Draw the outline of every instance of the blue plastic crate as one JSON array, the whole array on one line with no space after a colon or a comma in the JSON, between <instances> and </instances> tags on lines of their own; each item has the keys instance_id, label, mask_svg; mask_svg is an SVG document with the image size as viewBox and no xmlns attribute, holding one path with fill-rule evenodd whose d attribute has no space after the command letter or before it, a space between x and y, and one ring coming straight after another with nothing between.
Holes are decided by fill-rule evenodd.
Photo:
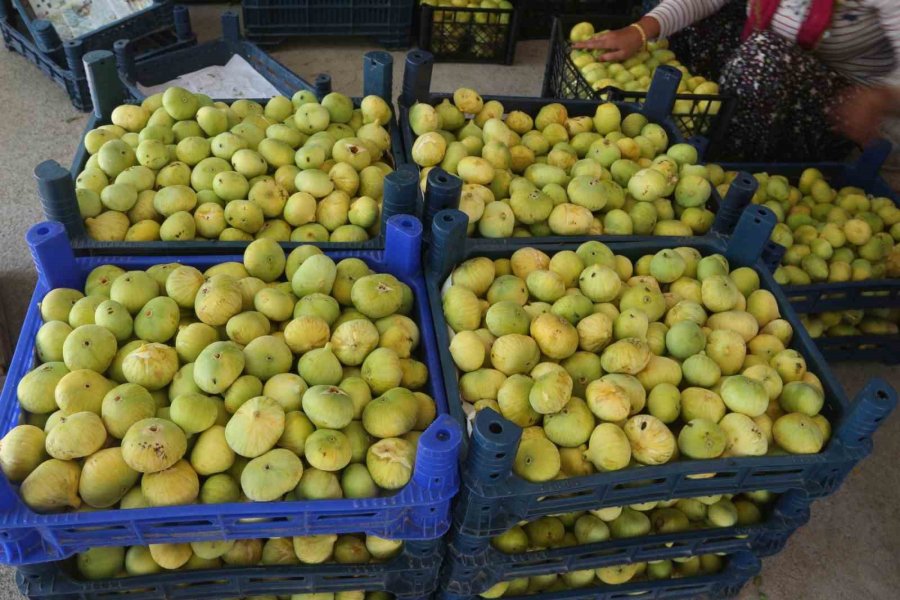
<instances>
[{"instance_id":1,"label":"blue plastic crate","mask_svg":"<svg viewBox=\"0 0 900 600\"><path fill-rule=\"evenodd\" d=\"M93 240L87 234L78 209L74 180L84 167L90 155L82 142L78 146L70 169L65 169L55 161L45 161L36 167L34 173L45 218L64 223L75 252L107 255L140 254L144 255L218 253L242 253L248 242L196 241L172 242L106 242ZM94 112L85 129L85 133L101 125L110 123L113 108L127 101L135 102L124 89L116 70L116 61L111 52L96 51L85 58L86 69L91 73ZM415 213L417 178L415 170L402 164L402 143L396 118L388 126L392 139L391 155L384 157L398 169L386 177L382 209L382 229L392 215ZM385 51L368 52L363 59L364 93L378 95L390 101L392 57ZM314 244L324 249L378 249L383 247L384 235L362 242L348 243L318 242ZM330 77L322 75L313 86L292 75L300 84L299 89L310 89L321 95L330 93ZM236 33L237 17L233 14L223 16L224 29ZM248 42L240 41L241 46L252 48L274 63L273 59ZM168 63L181 52L149 62ZM284 249L291 249L303 243L297 242L282 242ZM168 74L147 83L166 81L172 74ZM226 48L226 42L215 42L217 48ZM221 58L222 64L228 61L229 55ZM357 107L362 98L354 98ZM182 51L189 55L195 49ZM184 72L200 67L195 65Z\"/></svg>"},{"instance_id":2,"label":"blue plastic crate","mask_svg":"<svg viewBox=\"0 0 900 600\"><path fill-rule=\"evenodd\" d=\"M421 266L421 224L412 217L401 215L390 219L386 234L386 251L327 252L336 260L356 256L376 271L391 273L411 287L417 300L413 316L421 331L420 357L432 375L425 390L435 399L439 417L421 436L412 481L393 496L364 499L199 505L122 510L104 510L41 515L30 510L5 478L0 477L0 563L18 565L62 559L91 546L119 546L220 539L236 539L361 532L391 539L424 540L443 536L450 524L449 505L459 486L457 463L462 434L457 422L449 414L440 374L441 365L436 348ZM16 397L16 385L35 364L35 336L42 322L38 304L49 290L58 287L81 288L90 269L102 264L116 264L128 270L145 269L155 264L177 262L203 269L222 262L242 260L241 256L136 256L75 258L61 223L46 222L33 226L26 235L39 275L0 400L0 437L17 424L21 412Z\"/></svg>"},{"instance_id":3,"label":"blue plastic crate","mask_svg":"<svg viewBox=\"0 0 900 600\"><path fill-rule=\"evenodd\" d=\"M32 35L17 12L9 11L4 0L0 0L0 29L7 49L20 54L39 68L66 91L76 109L88 112L92 106L88 81L82 62L83 57L90 49L88 44L78 40L60 42L53 29L48 21L36 21L35 29L44 33L42 37ZM196 44L196 36L192 33L188 10L182 6L173 6L167 2L162 6L169 14L169 23L146 33L135 34L133 46L134 60L139 63L147 59ZM109 50L114 46L111 40L108 45Z\"/></svg>"},{"instance_id":4,"label":"blue plastic crate","mask_svg":"<svg viewBox=\"0 0 900 600\"><path fill-rule=\"evenodd\" d=\"M483 537L497 535L521 521L554 514L658 500L716 494L766 490L779 493L792 489L803 489L813 499L835 492L852 467L872 451L871 435L897 404L897 394L886 381L873 378L851 404L771 274L756 262L775 222L774 214L762 206L746 210L729 241L709 238L675 238L607 244L613 252L634 259L667 248L689 245L704 254L723 253L733 266L755 266L763 288L774 293L782 318L793 324L794 334L790 347L804 355L809 370L819 377L826 393L823 413L833 425L833 435L820 454L729 458L684 461L531 484L511 471L522 429L493 411L485 408L475 415L468 444L461 491L455 506L454 524L464 534ZM466 214L448 209L435 216L426 267L429 294L450 412L464 426L468 425L461 405L457 370L449 351L450 338L441 303L441 286L457 264L473 256L509 257L516 248L502 243L492 247L482 244L475 248L466 241ZM578 248L578 243L532 244L547 254ZM715 477L694 478L714 471Z\"/></svg>"},{"instance_id":5,"label":"blue plastic crate","mask_svg":"<svg viewBox=\"0 0 900 600\"><path fill-rule=\"evenodd\" d=\"M783 292L798 313L814 313L855 309L900 307L900 279L879 279L854 282L828 282L783 286ZM834 188L852 186L861 188L870 195L890 198L900 206L900 197L878 173L892 150L892 145L885 139L869 146L854 163L824 163L808 164L722 163L723 169L783 175L795 181L807 167L818 168ZM829 361L849 361L856 360L875 361L895 364L900 358L900 335L861 335L836 338L817 337L816 342ZM764 259L773 270L778 266L785 249L777 244L771 243Z\"/></svg>"},{"instance_id":6,"label":"blue plastic crate","mask_svg":"<svg viewBox=\"0 0 900 600\"><path fill-rule=\"evenodd\" d=\"M726 556L724 569L720 573L674 579L650 581L646 580L626 583L619 585L598 585L558 592L544 592L538 595L503 596L506 600L524 600L535 598L542 600L627 600L634 597L653 600L691 599L696 600L721 600L736 596L744 585L761 571L760 559L751 552L743 551ZM473 594L458 594L442 588L435 596L433 600L479 600L480 596Z\"/></svg>"},{"instance_id":7,"label":"blue plastic crate","mask_svg":"<svg viewBox=\"0 0 900 600\"><path fill-rule=\"evenodd\" d=\"M114 44L121 77L127 91L132 98L140 99L144 97L137 84L147 86L156 85L170 81L181 75L214 65L224 65L235 55L241 56L278 90L289 97L298 90L321 91L328 93L330 89L310 84L254 44L241 37L238 14L228 10L221 16L222 38L179 52L171 52L159 57L136 64L134 49L123 37ZM330 78L325 83L330 86Z\"/></svg>"},{"instance_id":8,"label":"blue plastic crate","mask_svg":"<svg viewBox=\"0 0 900 600\"><path fill-rule=\"evenodd\" d=\"M414 0L243 0L242 5L243 26L248 37L256 42L276 44L295 36L363 36L375 38L379 43L389 48L403 48L409 46L413 18Z\"/></svg>"},{"instance_id":9,"label":"blue plastic crate","mask_svg":"<svg viewBox=\"0 0 900 600\"><path fill-rule=\"evenodd\" d=\"M663 560L712 553L722 554L749 551L760 557L771 556L781 551L788 539L796 529L806 524L810 515L810 500L803 490L792 490L780 496L769 510L764 522L755 525L693 530L669 534L658 534L625 539L618 539L564 548L534 551L518 554L505 554L491 546L491 538L466 535L452 529L442 574L441 589L461 595L479 593L500 582L525 577L598 568L636 562Z\"/></svg>"},{"instance_id":10,"label":"blue plastic crate","mask_svg":"<svg viewBox=\"0 0 900 600\"><path fill-rule=\"evenodd\" d=\"M110 49L115 41L122 38L136 38L160 29L173 27L172 0L153 0L151 5L134 13L68 41L81 46L81 54L97 49ZM39 49L45 52L51 52L61 45L61 38L52 23L46 20L36 18L27 0L9 0L36 42Z\"/></svg>"},{"instance_id":11,"label":"blue plastic crate","mask_svg":"<svg viewBox=\"0 0 900 600\"><path fill-rule=\"evenodd\" d=\"M624 116L637 112L664 128L671 144L689 142L702 157L708 142L705 138L698 136L686 139L668 116L676 97L675 92L682 76L677 69L664 67L657 70L647 99L642 105L615 101ZM400 122L407 163L418 169L412 159L411 153L416 137L409 122L409 109L417 102L436 104L446 98L452 100L452 94L434 93L430 91L434 58L430 53L419 50L408 52L404 72L402 94L399 100ZM706 207L717 215L710 235L727 235L731 233L742 211L749 203L757 187L757 182L749 174L742 174L733 184L724 200L714 188ZM436 167L429 172L426 193L418 192L421 217L427 229L438 211L449 208L458 208L462 180ZM519 246L562 241L579 242L595 239L606 241L635 241L660 239L659 236L624 236L602 235L598 236L555 236L506 239L503 243ZM508 110L518 110L534 115L551 100L541 98L495 96L482 96L486 100L498 100ZM599 100L560 100L572 116L593 116L599 103ZM468 242L476 246L483 244L493 247L500 241L472 237Z\"/></svg>"},{"instance_id":12,"label":"blue plastic crate","mask_svg":"<svg viewBox=\"0 0 900 600\"><path fill-rule=\"evenodd\" d=\"M400 554L384 562L365 564L335 564L242 567L164 572L152 575L122 577L91 581L79 579L70 561L39 564L16 569L16 585L22 594L33 600L106 600L126 596L131 600L206 600L267 595L286 595L317 592L332 592L358 590L391 592L396 600L427 600L437 587L437 578L443 555L443 542L439 540L406 542Z\"/></svg>"}]
</instances>

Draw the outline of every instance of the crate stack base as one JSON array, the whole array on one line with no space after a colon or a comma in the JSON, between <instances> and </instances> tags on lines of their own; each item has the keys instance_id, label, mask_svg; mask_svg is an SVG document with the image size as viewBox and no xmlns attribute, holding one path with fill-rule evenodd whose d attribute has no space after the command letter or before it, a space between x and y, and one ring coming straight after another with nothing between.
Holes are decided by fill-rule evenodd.
<instances>
[{"instance_id":1,"label":"crate stack base","mask_svg":"<svg viewBox=\"0 0 900 600\"><path fill-rule=\"evenodd\" d=\"M626 26L633 21L632 17L613 15L576 15L557 16L554 21L541 95L546 98L571 99L617 100L641 104L647 102L650 98L648 93L627 91L612 87L596 90L582 74L570 56L569 32L575 24L585 21L593 23L598 31L605 29L614 29ZM720 142L727 133L728 123L735 106L735 98L716 94L688 94L678 93L671 108L671 118L686 136L703 135L709 140L706 154L713 156Z\"/></svg>"},{"instance_id":2,"label":"crate stack base","mask_svg":"<svg viewBox=\"0 0 900 600\"><path fill-rule=\"evenodd\" d=\"M724 169L785 176L795 183L806 168L817 168L833 188L838 189L848 186L861 188L867 195L888 198L900 206L900 198L879 174L881 167L893 149L889 142L881 140L866 148L854 163L822 163L808 164L722 163ZM859 309L900 308L900 279L884 279L844 282L822 282L805 285L783 285L784 294L799 314L811 314L826 312L837 312ZM831 337L817 337L815 342L828 361L872 361L896 365L900 359L900 334L878 334ZM771 244L765 260L773 269L779 265L785 249L777 244Z\"/></svg>"},{"instance_id":3,"label":"crate stack base","mask_svg":"<svg viewBox=\"0 0 900 600\"><path fill-rule=\"evenodd\" d=\"M92 106L88 81L82 62L84 55L95 50L111 50L118 39L133 38L134 61L140 62L171 51L196 45L196 36L192 33L188 10L182 6L173 6L169 0L155 1L150 7L90 33L63 42L50 21L33 19L21 0L10 0L10 6L4 0L0 2L0 31L7 49L21 55L36 66L66 91L76 109L88 112Z\"/></svg>"},{"instance_id":4,"label":"crate stack base","mask_svg":"<svg viewBox=\"0 0 900 600\"><path fill-rule=\"evenodd\" d=\"M276 44L293 37L323 36L356 37L362 36L375 39L378 43L390 49L401 49L409 46L413 19L414 0L245 0L242 4L243 27L248 38L260 44Z\"/></svg>"},{"instance_id":5,"label":"crate stack base","mask_svg":"<svg viewBox=\"0 0 900 600\"><path fill-rule=\"evenodd\" d=\"M713 574L689 576L675 579L630 581L619 585L594 585L562 591L544 591L536 595L503 594L504 599L523 600L536 597L542 600L622 600L633 597L655 599L699 599L717 600L735 597L746 584L761 571L760 559L751 552L743 551L723 556L724 567L720 572ZM443 587L434 596L434 600L478 600L483 597L476 593L455 593Z\"/></svg>"},{"instance_id":6,"label":"crate stack base","mask_svg":"<svg viewBox=\"0 0 900 600\"><path fill-rule=\"evenodd\" d=\"M70 560L18 568L15 580L20 593L32 600L106 600L126 596L134 600L216 600L266 595L284 595L349 591L381 591L391 593L395 600L429 600L434 590L444 552L441 540L406 542L398 555L383 562L368 564L277 565L163 572L157 574L120 577L93 581L80 578L75 572Z\"/></svg>"},{"instance_id":7,"label":"crate stack base","mask_svg":"<svg viewBox=\"0 0 900 600\"><path fill-rule=\"evenodd\" d=\"M111 242L94 240L88 236L78 209L74 181L90 158L83 141L77 149L70 168L66 168L51 160L39 164L33 172L46 219L62 222L77 253L112 255L136 254L149 255L193 255L202 253L231 254L243 252L248 242L217 241L153 242ZM94 109L85 129L85 134L95 128L111 122L111 114L115 107L123 103L139 103L144 96L134 84L128 84L128 67L123 69L127 42L117 46L118 57L107 51L95 51L85 58L85 68L91 75L93 83ZM390 155L384 158L394 165L395 171L385 178L385 193L381 218L382 226L393 215L415 213L417 178L414 168L404 165L402 140L396 118L392 117L388 127L392 139ZM363 60L364 94L381 96L390 105L393 58L383 50L366 53ZM303 81L250 43L237 41L238 53L251 48L271 63L269 69L280 68L290 75L280 80L288 97L298 90L309 90L321 97L331 91L330 76L320 74L314 85ZM155 69L156 62L167 65L173 60L171 55L134 66L138 75L147 70L147 85L167 81L174 74L169 70L162 72ZM384 246L383 235L366 241L351 244L335 242L315 242L324 249L360 248L377 249ZM234 48L226 40L203 45L186 53L206 48L224 65ZM222 20L227 35L237 36L237 15L226 13ZM297 247L302 242L282 242L286 249ZM363 98L353 98L356 107ZM174 66L184 70L183 62ZM117 57L120 70L116 70ZM264 104L267 99L257 99Z\"/></svg>"}]
</instances>

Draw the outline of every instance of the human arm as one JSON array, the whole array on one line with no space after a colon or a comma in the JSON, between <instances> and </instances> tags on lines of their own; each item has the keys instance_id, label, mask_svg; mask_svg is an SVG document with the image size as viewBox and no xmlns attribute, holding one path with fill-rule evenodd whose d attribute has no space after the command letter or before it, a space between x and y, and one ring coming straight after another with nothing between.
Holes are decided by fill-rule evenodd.
<instances>
[{"instance_id":1,"label":"human arm","mask_svg":"<svg viewBox=\"0 0 900 600\"><path fill-rule=\"evenodd\" d=\"M713 14L727 4L728 0L664 0L637 22L645 34L647 39L655 39L673 34L688 26ZM591 49L607 49L606 53L598 58L605 61L623 61L642 50L644 40L637 28L629 26L624 28L608 32L586 41L574 44L574 48Z\"/></svg>"},{"instance_id":2,"label":"human arm","mask_svg":"<svg viewBox=\"0 0 900 600\"><path fill-rule=\"evenodd\" d=\"M863 146L881 136L880 128L885 118L900 116L900 3L895 0L869 0L869 5L879 10L879 21L885 36L889 40L894 51L895 69L884 77L881 84L872 86L856 86L840 97L834 109L835 127L847 137Z\"/></svg>"}]
</instances>

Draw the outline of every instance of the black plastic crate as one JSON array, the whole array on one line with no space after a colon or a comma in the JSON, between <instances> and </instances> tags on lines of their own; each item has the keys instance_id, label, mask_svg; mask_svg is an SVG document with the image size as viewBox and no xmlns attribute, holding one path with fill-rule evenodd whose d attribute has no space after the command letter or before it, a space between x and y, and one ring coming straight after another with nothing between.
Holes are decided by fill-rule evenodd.
<instances>
[{"instance_id":1,"label":"black plastic crate","mask_svg":"<svg viewBox=\"0 0 900 600\"><path fill-rule=\"evenodd\" d=\"M552 32L552 24L554 17L563 14L571 14L584 11L601 12L608 14L636 14L639 5L633 0L520 0L514 4L521 9L519 36L520 40L550 39Z\"/></svg>"},{"instance_id":2,"label":"black plastic crate","mask_svg":"<svg viewBox=\"0 0 900 600\"><path fill-rule=\"evenodd\" d=\"M641 104L646 101L647 92L634 92L612 87L596 90L581 73L571 58L568 33L573 25L585 21L593 23L598 31L604 29L614 29L626 26L633 21L631 17L619 15L568 15L555 18L542 87L542 96L546 98L573 99L619 100ZM706 154L713 155L726 134L728 125L736 104L736 99L718 94L694 94L678 93L676 97L671 116L685 136L704 135L709 141Z\"/></svg>"},{"instance_id":3,"label":"black plastic crate","mask_svg":"<svg viewBox=\"0 0 900 600\"><path fill-rule=\"evenodd\" d=\"M34 20L30 30L18 11L10 10L4 0L0 0L0 33L7 49L21 55L36 66L66 91L74 107L81 111L91 111L92 103L87 78L82 61L85 54L92 50L91 46L99 42L93 41L89 43L80 39L62 42L48 21ZM191 28L188 10L183 6L173 6L167 2L163 4L154 4L154 15L158 15L160 7L169 13L168 24L146 33L138 28L130 27L131 21L123 20L111 25L111 35L118 34L133 37L133 55L136 63L180 49L196 45L196 37ZM112 50L115 41L111 39L107 49ZM37 31L41 36L32 34Z\"/></svg>"},{"instance_id":4,"label":"black plastic crate","mask_svg":"<svg viewBox=\"0 0 900 600\"><path fill-rule=\"evenodd\" d=\"M420 14L419 47L432 53L437 61L512 64L514 60L519 26L520 12L519 8L507 9L488 9L474 8L436 7L422 4Z\"/></svg>"},{"instance_id":5,"label":"black plastic crate","mask_svg":"<svg viewBox=\"0 0 900 600\"><path fill-rule=\"evenodd\" d=\"M291 37L306 36L364 36L374 38L385 47L399 49L409 46L413 16L414 0L242 0L243 27L248 38L258 43L277 44Z\"/></svg>"}]
</instances>

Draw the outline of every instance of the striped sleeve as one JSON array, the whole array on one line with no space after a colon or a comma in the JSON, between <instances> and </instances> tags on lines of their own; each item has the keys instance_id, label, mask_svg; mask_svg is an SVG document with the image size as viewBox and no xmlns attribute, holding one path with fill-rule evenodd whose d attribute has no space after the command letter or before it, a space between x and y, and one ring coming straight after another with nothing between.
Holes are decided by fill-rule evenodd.
<instances>
[{"instance_id":1,"label":"striped sleeve","mask_svg":"<svg viewBox=\"0 0 900 600\"><path fill-rule=\"evenodd\" d=\"M660 38L667 37L715 13L727 4L729 0L663 0L646 15L654 18L660 23ZM887 0L888 3L897 0Z\"/></svg>"},{"instance_id":2,"label":"striped sleeve","mask_svg":"<svg viewBox=\"0 0 900 600\"><path fill-rule=\"evenodd\" d=\"M883 79L885 83L895 86L900 86L900 3L896 0L869 0L869 5L875 8L879 11L880 22L885 36L889 41L893 49L894 59L894 69L888 76Z\"/></svg>"}]
</instances>

